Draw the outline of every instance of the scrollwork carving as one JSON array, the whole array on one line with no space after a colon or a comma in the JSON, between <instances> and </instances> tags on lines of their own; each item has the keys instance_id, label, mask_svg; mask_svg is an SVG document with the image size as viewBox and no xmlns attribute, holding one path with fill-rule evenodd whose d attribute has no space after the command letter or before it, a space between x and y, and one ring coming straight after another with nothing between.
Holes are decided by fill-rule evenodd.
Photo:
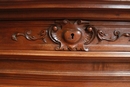
<instances>
[{"instance_id":1,"label":"scrollwork carving","mask_svg":"<svg viewBox=\"0 0 130 87\"><path fill-rule=\"evenodd\" d=\"M26 38L27 40L34 41L41 39L45 42L46 42L45 38L47 34L46 32L48 32L46 30L42 30L38 35L40 36L38 37L33 36L31 35L31 31L31 30L24 33L15 33L12 35L12 39L16 41L17 41L17 37L22 36Z\"/></svg>"},{"instance_id":2,"label":"scrollwork carving","mask_svg":"<svg viewBox=\"0 0 130 87\"><path fill-rule=\"evenodd\" d=\"M112 42L116 41L120 36L120 32L118 31L114 31L113 33L113 37L110 37L107 33L106 35L103 31L99 30L97 32L97 36L99 40L100 41L104 40Z\"/></svg>"},{"instance_id":3,"label":"scrollwork carving","mask_svg":"<svg viewBox=\"0 0 130 87\"><path fill-rule=\"evenodd\" d=\"M115 31L117 30L113 31L113 36L110 37L109 35L104 33L103 31L99 30L97 32L97 38L99 39L99 43L100 42L103 40L111 42L113 42L119 39L121 36L130 37L130 33L123 33L122 35L120 31Z\"/></svg>"},{"instance_id":4,"label":"scrollwork carving","mask_svg":"<svg viewBox=\"0 0 130 87\"><path fill-rule=\"evenodd\" d=\"M96 31L95 33L95 28L90 25L89 24L87 21L82 21L80 20L73 23L67 20L65 20L61 22L58 22L53 26L49 29L49 36L54 42L59 44L59 47L56 48L56 50L83 50L88 51L88 47L87 50L84 46L84 44L88 44L92 42L95 37L96 33L95 35Z\"/></svg>"},{"instance_id":5,"label":"scrollwork carving","mask_svg":"<svg viewBox=\"0 0 130 87\"><path fill-rule=\"evenodd\" d=\"M73 22L68 21L70 20L62 20L64 21L59 21L58 23L57 20L53 26L52 26L47 30L43 30L37 35L40 37L36 37L31 35L31 31L28 31L24 33L15 33L12 35L12 39L16 41L17 41L17 37L22 36L26 38L28 40L33 41L41 39L45 42L47 42L46 40L46 36L48 36L51 40L57 44L59 44L58 47L55 48L55 50L62 50L79 51L83 51L81 50L87 51L90 49L86 48L85 49L85 45L87 45L91 43L95 38L96 37L99 41L100 42L104 40L109 42L113 42L117 40L121 37L123 36L126 37L130 37L130 33L123 33L119 31L115 30L114 32L113 30L113 35L110 35L101 30L97 29L92 25L90 25L89 21L86 21L80 20ZM98 42L97 44L99 44Z\"/></svg>"}]
</instances>

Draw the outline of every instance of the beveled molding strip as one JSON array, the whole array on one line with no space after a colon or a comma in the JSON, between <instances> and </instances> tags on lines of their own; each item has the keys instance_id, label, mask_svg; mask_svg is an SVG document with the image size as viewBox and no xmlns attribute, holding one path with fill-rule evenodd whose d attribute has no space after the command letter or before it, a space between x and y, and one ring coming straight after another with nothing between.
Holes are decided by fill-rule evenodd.
<instances>
[{"instance_id":1,"label":"beveled molding strip","mask_svg":"<svg viewBox=\"0 0 130 87\"><path fill-rule=\"evenodd\" d=\"M21 79L24 80L34 80L49 81L99 81L97 82L102 81L100 82L105 81L124 81L122 82L130 81L130 72L128 71L47 71L31 70L21 70L17 69L13 70L9 69L11 70L7 69L9 70L5 69L1 69L0 71L0 75L1 75L5 74L3 75L5 76L0 78L13 79L11 78L19 80Z\"/></svg>"},{"instance_id":2,"label":"beveled molding strip","mask_svg":"<svg viewBox=\"0 0 130 87\"><path fill-rule=\"evenodd\" d=\"M70 20L62 20L64 21L57 22L52 26L47 30L41 30L41 31L38 35L40 36L38 37L32 36L31 34L31 30L24 33L15 33L12 35L12 39L16 41L17 41L17 37L22 36L23 36L28 40L33 41L41 39L42 40L46 43L47 43L46 39L47 35L51 40L57 44L59 44L59 46L54 49L57 50L62 50L79 51L89 51L89 49L84 47L84 45L86 45L90 44L96 37L98 40L97 44L100 44L98 43L104 40L109 42L113 42L119 39L121 36L130 37L130 33L123 33L119 31L115 30L113 32L113 36L111 36L105 33L101 30L95 28L93 24L92 26L89 22L89 21L78 20L74 22L75 23L68 21Z\"/></svg>"}]
</instances>

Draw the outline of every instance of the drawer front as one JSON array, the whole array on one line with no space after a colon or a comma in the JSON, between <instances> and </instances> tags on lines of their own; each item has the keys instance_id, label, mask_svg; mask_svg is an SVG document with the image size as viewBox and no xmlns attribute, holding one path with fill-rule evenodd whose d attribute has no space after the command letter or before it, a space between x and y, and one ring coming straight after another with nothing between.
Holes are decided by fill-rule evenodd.
<instances>
[{"instance_id":1,"label":"drawer front","mask_svg":"<svg viewBox=\"0 0 130 87\"><path fill-rule=\"evenodd\" d=\"M49 20L45 21L1 21L0 26L0 34L1 32L0 39L1 37L0 44L1 42L0 49L3 50L37 50L48 51L52 51L63 50L61 51L68 50L87 51L94 52L98 52L96 51L103 52L101 51L110 52L112 51L117 52L122 52L126 51L129 52L130 50L130 45L129 47L130 41L129 43L130 37L130 32L129 27L130 29L130 24L129 22L111 21L89 21L85 20L73 21L65 20L68 21L68 24L62 24L64 20L58 20L58 23L54 23L57 22L53 20L51 21L47 21ZM78 21L82 21L86 23L87 24L79 24L75 25L74 23L80 22ZM71 35L71 34L74 34L73 39ZM56 28L57 30L55 31L54 29ZM59 25L57 24L60 23Z\"/></svg>"},{"instance_id":2,"label":"drawer front","mask_svg":"<svg viewBox=\"0 0 130 87\"><path fill-rule=\"evenodd\" d=\"M1 0L0 3L0 66L0 86L5 87L105 87L123 87L121 86L129 87L130 83L130 33L130 10L129 12L130 6L129 1L121 0L123 1L115 0L106 0L108 1L101 0L97 1L85 0L80 1L76 0L75 1L69 0L65 1L53 0L36 1L24 0L9 0L11 1L5 0L6 1Z\"/></svg>"}]
</instances>

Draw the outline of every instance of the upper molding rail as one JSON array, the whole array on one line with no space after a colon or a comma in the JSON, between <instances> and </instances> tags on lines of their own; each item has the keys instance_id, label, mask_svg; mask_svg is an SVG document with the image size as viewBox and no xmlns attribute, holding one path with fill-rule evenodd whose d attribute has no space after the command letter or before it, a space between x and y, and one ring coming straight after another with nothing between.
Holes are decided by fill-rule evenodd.
<instances>
[{"instance_id":1,"label":"upper molding rail","mask_svg":"<svg viewBox=\"0 0 130 87\"><path fill-rule=\"evenodd\" d=\"M58 8L56 9L60 8L71 9L69 8L75 9L73 8L88 9L97 9L95 8L100 9L130 9L130 3L129 3L130 1L120 1L116 0L115 2L115 0L99 1L88 1L82 0L81 2L77 1L65 1L53 0L55 1L51 0L51 1L46 0L42 1L36 1L24 0L16 1L18 0L6 1L2 1L4 0L0 1L0 9L31 9L35 8L39 9L37 8L41 9L40 8L44 9L48 8L52 9L50 8Z\"/></svg>"},{"instance_id":2,"label":"upper molding rail","mask_svg":"<svg viewBox=\"0 0 130 87\"><path fill-rule=\"evenodd\" d=\"M36 1L32 0L10 0L12 1L6 0L0 0L0 19L1 21L10 20L27 20L25 21L32 20L36 20L61 19L66 19L64 18L71 19L79 19L96 20L111 20L118 21L116 20L126 21L124 20L129 21L130 19L130 15L129 17L130 11L129 12L130 7L130 1L126 1L110 0L91 0L93 1L88 0L84 0L80 1L76 0L77 1L67 0L61 0L63 1L57 0L40 0Z\"/></svg>"}]
</instances>

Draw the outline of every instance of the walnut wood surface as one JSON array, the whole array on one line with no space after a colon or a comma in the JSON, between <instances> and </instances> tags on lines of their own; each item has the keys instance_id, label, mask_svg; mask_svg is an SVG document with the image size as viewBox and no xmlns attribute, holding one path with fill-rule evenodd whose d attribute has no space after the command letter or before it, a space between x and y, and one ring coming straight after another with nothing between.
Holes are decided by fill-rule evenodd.
<instances>
[{"instance_id":1,"label":"walnut wood surface","mask_svg":"<svg viewBox=\"0 0 130 87\"><path fill-rule=\"evenodd\" d=\"M0 1L0 20L40 20L57 19L79 19L96 20L130 20L130 16L127 14L130 14L129 7L130 9L130 6L129 1L124 0L118 1L120 0L97 0L92 1L90 0L84 0L80 1L80 2L76 0L77 1L69 0L71 1L65 0L67 1L53 0L47 0L41 1L43 0L37 1L23 0L17 1L19 0L3 1L4 0ZM76 14L78 15L75 15Z\"/></svg>"},{"instance_id":2,"label":"walnut wood surface","mask_svg":"<svg viewBox=\"0 0 130 87\"><path fill-rule=\"evenodd\" d=\"M19 51L18 50L14 51L14 50L11 51L1 50L0 53L0 81L1 86L9 87L13 86L15 87L16 86L20 87L21 86L25 87L32 86L47 86L47 87L51 86L55 87L60 86L66 86L85 87L89 85L89 87L101 87L105 85L108 85L105 87L117 86L122 87L120 86L124 85L127 87L129 87L130 73L129 71L130 69L129 61L130 63L129 55L130 57L129 52L120 52L122 53L116 52L98 52L100 53L94 52L53 52L52 50L52 54L50 51L27 51L23 50Z\"/></svg>"},{"instance_id":3,"label":"walnut wood surface","mask_svg":"<svg viewBox=\"0 0 130 87\"><path fill-rule=\"evenodd\" d=\"M130 1L124 0L84 0L80 1L76 0L75 1L71 0L36 0L38 1L32 0L0 0L0 87L129 87L130 85L130 41L130 10ZM105 39L98 43L98 38L96 38L89 44L85 44L84 48L89 48L89 52L81 51L55 51L55 47L60 45L53 42L49 36L45 37L46 41L40 39L38 40L28 40L22 36L18 36L16 42L12 38L13 33L25 33L31 30L31 35L34 36L39 37L39 33L43 30L44 31L48 30L52 26L54 26L56 21L62 21L66 19L73 23L78 20L82 20L87 21L94 27L98 30L101 30L100 35L106 35ZM114 37L114 31L118 31L123 34L120 38L115 41L108 40ZM105 37L100 37L101 38Z\"/></svg>"},{"instance_id":4,"label":"walnut wood surface","mask_svg":"<svg viewBox=\"0 0 130 87\"><path fill-rule=\"evenodd\" d=\"M1 21L0 24L0 31L1 35L0 37L2 40L0 42L1 43L0 48L2 50L35 50L54 51L58 44L56 44L52 41L48 35L45 37L46 41L46 43L41 39L34 41L30 41L25 38L21 36L20 35L17 39L17 41L15 41L12 39L11 38L13 34L18 32L23 33L27 32L28 31L32 31L31 36L39 37L39 33L43 30L49 30L49 27L54 24L55 20L51 20L53 21ZM95 52L100 51L110 52L113 51L119 52L126 51L130 51L130 45L129 47L130 42L129 39L129 35L128 37L122 36L117 40L112 42L110 41L106 41L104 40L100 42L99 43L98 38L96 38L89 44L85 44L85 48L89 48L89 51ZM130 22L124 21L123 22L117 21L89 21L90 25L92 25L98 30L102 30L110 39L115 38L114 34L113 33L115 30L118 31L123 34L124 33L130 33L130 29L129 31L130 26ZM72 19L71 22L73 21ZM4 26L7 25L9 26ZM8 33L9 32L11 33Z\"/></svg>"}]
</instances>

